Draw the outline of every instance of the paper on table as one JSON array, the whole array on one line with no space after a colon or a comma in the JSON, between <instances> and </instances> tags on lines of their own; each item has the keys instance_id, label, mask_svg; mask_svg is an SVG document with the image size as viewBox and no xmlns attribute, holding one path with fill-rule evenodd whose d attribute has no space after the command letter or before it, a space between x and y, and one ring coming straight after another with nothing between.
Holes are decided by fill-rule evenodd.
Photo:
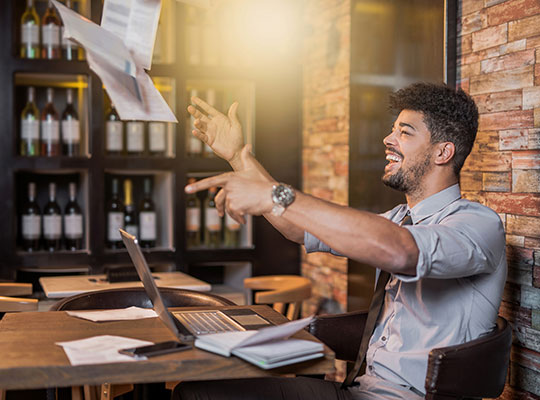
<instances>
[{"instance_id":1,"label":"paper on table","mask_svg":"<svg viewBox=\"0 0 540 400\"><path fill-rule=\"evenodd\" d=\"M127 362L141 360L141 358L136 359L132 357L118 353L118 350L135 347L150 345L154 343L148 341L109 335L101 335L79 340L64 342L58 342L57 345L62 346L71 364L75 365L96 364L118 362Z\"/></svg>"},{"instance_id":2,"label":"paper on table","mask_svg":"<svg viewBox=\"0 0 540 400\"><path fill-rule=\"evenodd\" d=\"M96 311L66 311L68 315L92 321L96 322L126 320L132 320L157 317L157 315L153 309L148 309L132 306L132 307L121 309L116 309Z\"/></svg>"},{"instance_id":3,"label":"paper on table","mask_svg":"<svg viewBox=\"0 0 540 400\"><path fill-rule=\"evenodd\" d=\"M131 51L135 60L136 64L148 70L151 68L154 45L158 26L161 7L161 0L105 0L102 14L101 27L113 33L122 39L127 48Z\"/></svg>"}]
</instances>

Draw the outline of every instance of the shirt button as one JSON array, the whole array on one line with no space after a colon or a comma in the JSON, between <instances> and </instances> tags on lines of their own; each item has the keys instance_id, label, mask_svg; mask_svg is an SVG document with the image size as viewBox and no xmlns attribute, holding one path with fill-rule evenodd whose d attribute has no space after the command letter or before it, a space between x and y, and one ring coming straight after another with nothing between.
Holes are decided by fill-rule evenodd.
<instances>
[{"instance_id":1,"label":"shirt button","mask_svg":"<svg viewBox=\"0 0 540 400\"><path fill-rule=\"evenodd\" d=\"M381 339L382 341L386 341L388 339L384 336L382 336Z\"/></svg>"},{"instance_id":2,"label":"shirt button","mask_svg":"<svg viewBox=\"0 0 540 400\"><path fill-rule=\"evenodd\" d=\"M373 370L373 366L371 365L367 368L371 371Z\"/></svg>"}]
</instances>

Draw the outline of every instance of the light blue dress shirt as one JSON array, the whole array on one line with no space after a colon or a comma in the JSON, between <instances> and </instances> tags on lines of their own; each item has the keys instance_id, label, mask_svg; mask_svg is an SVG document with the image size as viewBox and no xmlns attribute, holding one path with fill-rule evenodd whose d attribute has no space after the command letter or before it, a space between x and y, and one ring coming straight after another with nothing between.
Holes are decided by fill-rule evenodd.
<instances>
[{"instance_id":1,"label":"light blue dress shirt","mask_svg":"<svg viewBox=\"0 0 540 400\"><path fill-rule=\"evenodd\" d=\"M459 185L455 184L425 199L410 209L413 225L405 227L413 236L420 251L415 276L393 274L386 286L385 302L369 344L366 360L367 365L366 374L408 387L425 394L424 386L429 351L434 348L443 347L470 341L494 329L507 272L504 229L500 216L488 207L461 198ZM311 234L305 233L304 241L307 252L322 251L337 254ZM402 220L409 208L405 203L381 215L397 223Z\"/></svg>"}]
</instances>

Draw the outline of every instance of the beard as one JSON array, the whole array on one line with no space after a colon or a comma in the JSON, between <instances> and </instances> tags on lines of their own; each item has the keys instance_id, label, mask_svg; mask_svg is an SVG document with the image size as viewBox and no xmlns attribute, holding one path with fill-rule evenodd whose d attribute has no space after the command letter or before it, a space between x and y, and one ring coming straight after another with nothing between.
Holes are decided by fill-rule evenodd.
<instances>
[{"instance_id":1,"label":"beard","mask_svg":"<svg viewBox=\"0 0 540 400\"><path fill-rule=\"evenodd\" d=\"M408 168L403 168L403 166L393 173L384 174L381 181L387 186L391 188L407 194L412 194L420 191L422 183L421 181L423 176L431 169L431 153L428 149L418 161Z\"/></svg>"}]
</instances>

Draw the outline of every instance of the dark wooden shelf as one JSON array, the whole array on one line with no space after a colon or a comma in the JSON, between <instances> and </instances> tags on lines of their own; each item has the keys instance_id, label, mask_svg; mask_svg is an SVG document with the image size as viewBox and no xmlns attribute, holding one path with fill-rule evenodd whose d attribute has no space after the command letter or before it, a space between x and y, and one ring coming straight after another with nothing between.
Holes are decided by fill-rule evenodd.
<instances>
[{"instance_id":1,"label":"dark wooden shelf","mask_svg":"<svg viewBox=\"0 0 540 400\"><path fill-rule=\"evenodd\" d=\"M48 74L55 75L59 74L76 75L81 74L90 75L91 71L86 61L71 61L60 59L49 60L47 59L31 59L11 58L11 64L12 70L16 73L23 73Z\"/></svg>"},{"instance_id":2,"label":"dark wooden shelf","mask_svg":"<svg viewBox=\"0 0 540 400\"><path fill-rule=\"evenodd\" d=\"M14 170L45 170L49 171L53 170L74 169L80 170L89 168L91 161L89 157L70 157L66 156L50 157L30 157L18 156L13 159L12 166Z\"/></svg>"},{"instance_id":3,"label":"dark wooden shelf","mask_svg":"<svg viewBox=\"0 0 540 400\"><path fill-rule=\"evenodd\" d=\"M107 170L173 170L177 167L175 165L178 161L174 158L147 156L106 156L103 160L103 167Z\"/></svg>"},{"instance_id":4,"label":"dark wooden shelf","mask_svg":"<svg viewBox=\"0 0 540 400\"><path fill-rule=\"evenodd\" d=\"M232 169L227 162L222 159L215 157L204 158L186 157L184 160L186 171L187 169L188 174L193 173L201 173L212 172L212 173L229 171Z\"/></svg>"},{"instance_id":5,"label":"dark wooden shelf","mask_svg":"<svg viewBox=\"0 0 540 400\"><path fill-rule=\"evenodd\" d=\"M215 249L201 248L199 249L188 249L186 252L186 263L191 264L223 262L246 261L253 261L255 256L255 248L240 248L236 249L220 248Z\"/></svg>"}]
</instances>

